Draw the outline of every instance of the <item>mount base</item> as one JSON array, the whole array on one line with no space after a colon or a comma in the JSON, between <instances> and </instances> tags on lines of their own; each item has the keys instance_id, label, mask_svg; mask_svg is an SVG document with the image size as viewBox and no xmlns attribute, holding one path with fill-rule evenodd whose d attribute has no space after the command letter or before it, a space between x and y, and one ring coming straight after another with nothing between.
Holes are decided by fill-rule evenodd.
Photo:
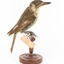
<instances>
[{"instance_id":1,"label":"mount base","mask_svg":"<svg viewBox=\"0 0 64 64\"><path fill-rule=\"evenodd\" d=\"M41 63L43 58L42 57L41 55L37 54L23 54L19 56L19 59L21 63L26 64L40 64Z\"/></svg>"}]
</instances>

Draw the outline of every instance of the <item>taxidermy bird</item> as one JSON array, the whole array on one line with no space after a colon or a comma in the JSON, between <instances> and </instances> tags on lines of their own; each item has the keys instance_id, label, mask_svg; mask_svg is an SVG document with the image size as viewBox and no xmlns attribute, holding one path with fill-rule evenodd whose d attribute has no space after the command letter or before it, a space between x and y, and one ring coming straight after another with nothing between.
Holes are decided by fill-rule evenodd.
<instances>
[{"instance_id":1,"label":"taxidermy bird","mask_svg":"<svg viewBox=\"0 0 64 64\"><path fill-rule=\"evenodd\" d=\"M11 50L11 54L13 49L13 48L16 36L18 32L25 33L27 29L28 29L33 26L36 22L38 17L38 11L40 7L51 3L49 2L44 2L40 0L35 0L31 2L30 5L29 5L21 16L17 23L8 33L9 36L13 34L14 34L12 45Z\"/></svg>"}]
</instances>

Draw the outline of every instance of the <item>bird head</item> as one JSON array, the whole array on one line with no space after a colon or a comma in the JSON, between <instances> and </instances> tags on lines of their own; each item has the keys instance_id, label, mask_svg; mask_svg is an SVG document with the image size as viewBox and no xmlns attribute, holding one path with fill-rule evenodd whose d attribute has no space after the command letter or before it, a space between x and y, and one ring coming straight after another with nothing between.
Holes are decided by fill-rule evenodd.
<instances>
[{"instance_id":1,"label":"bird head","mask_svg":"<svg viewBox=\"0 0 64 64\"><path fill-rule=\"evenodd\" d=\"M40 8L41 6L50 4L52 2L44 2L40 0L35 0L29 4L32 6L32 5L35 6L36 8Z\"/></svg>"}]
</instances>

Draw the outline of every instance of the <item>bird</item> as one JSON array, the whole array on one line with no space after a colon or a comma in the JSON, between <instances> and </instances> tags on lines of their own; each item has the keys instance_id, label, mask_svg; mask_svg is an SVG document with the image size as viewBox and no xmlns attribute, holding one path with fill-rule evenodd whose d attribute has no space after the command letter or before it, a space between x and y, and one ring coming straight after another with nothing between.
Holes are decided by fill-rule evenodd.
<instances>
[{"instance_id":1,"label":"bird","mask_svg":"<svg viewBox=\"0 0 64 64\"><path fill-rule=\"evenodd\" d=\"M14 34L13 39L12 45L11 48L11 53L12 53L15 41L16 37L18 32L23 33L27 32L25 31L27 30L35 24L38 18L38 12L40 7L51 3L52 2L44 2L41 0L33 0L25 10L16 24L7 34L10 36L10 35Z\"/></svg>"}]
</instances>

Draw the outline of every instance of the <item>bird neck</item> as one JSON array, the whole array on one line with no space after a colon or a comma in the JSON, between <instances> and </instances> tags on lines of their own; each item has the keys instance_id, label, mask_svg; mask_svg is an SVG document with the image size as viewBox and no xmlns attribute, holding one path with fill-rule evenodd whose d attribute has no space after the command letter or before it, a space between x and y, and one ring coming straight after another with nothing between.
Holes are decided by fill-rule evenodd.
<instances>
[{"instance_id":1,"label":"bird neck","mask_svg":"<svg viewBox=\"0 0 64 64\"><path fill-rule=\"evenodd\" d=\"M34 6L36 5L33 5L29 7L32 12L35 12L39 9Z\"/></svg>"}]
</instances>

